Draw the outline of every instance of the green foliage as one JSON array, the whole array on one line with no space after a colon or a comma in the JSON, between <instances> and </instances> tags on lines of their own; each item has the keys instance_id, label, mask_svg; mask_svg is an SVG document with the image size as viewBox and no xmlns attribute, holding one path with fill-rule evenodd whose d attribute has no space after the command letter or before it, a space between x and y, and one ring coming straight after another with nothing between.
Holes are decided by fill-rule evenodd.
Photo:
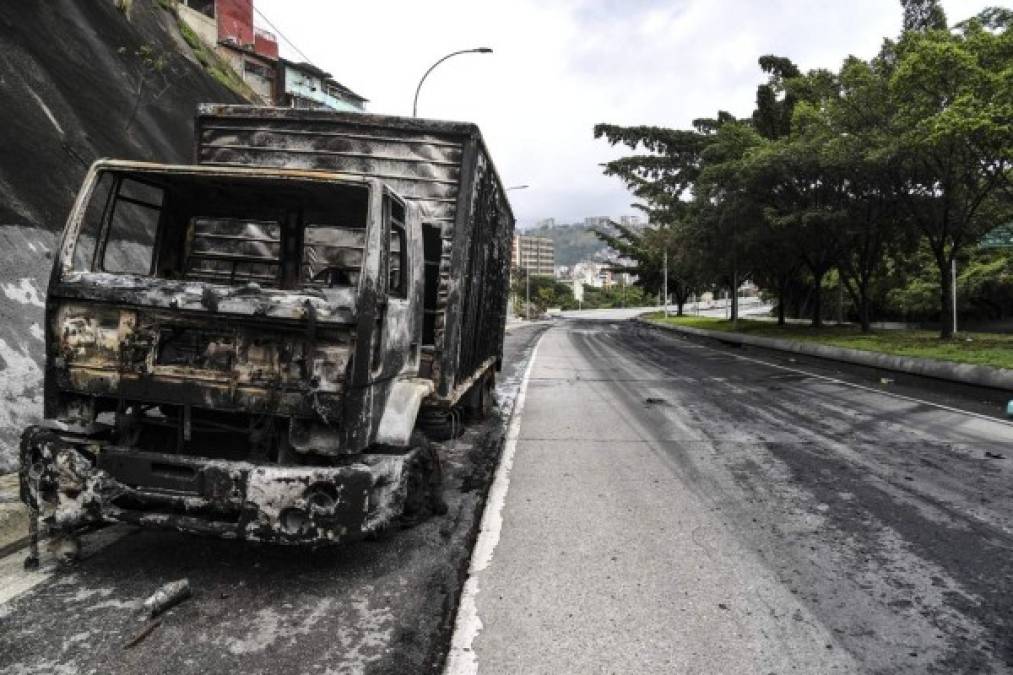
<instances>
[{"instance_id":1,"label":"green foliage","mask_svg":"<svg viewBox=\"0 0 1013 675\"><path fill-rule=\"evenodd\" d=\"M904 14L903 19L903 26L905 31L946 30L947 26L946 15L938 0L901 0Z\"/></svg>"},{"instance_id":2,"label":"green foliage","mask_svg":"<svg viewBox=\"0 0 1013 675\"><path fill-rule=\"evenodd\" d=\"M135 54L141 61L145 69L155 73L161 73L165 71L168 65L168 55L163 51L159 50L150 44L142 44L135 53Z\"/></svg>"},{"instance_id":3,"label":"green foliage","mask_svg":"<svg viewBox=\"0 0 1013 675\"><path fill-rule=\"evenodd\" d=\"M582 309L594 309L652 306L657 300L656 296L647 292L643 288L636 286L615 285L608 288L598 288L584 285L584 299L581 305Z\"/></svg>"},{"instance_id":4,"label":"green foliage","mask_svg":"<svg viewBox=\"0 0 1013 675\"><path fill-rule=\"evenodd\" d=\"M115 6L127 19L129 22L131 13L133 6L133 0L114 0Z\"/></svg>"},{"instance_id":5,"label":"green foliage","mask_svg":"<svg viewBox=\"0 0 1013 675\"><path fill-rule=\"evenodd\" d=\"M801 325L777 326L772 323L752 320L740 320L734 324L730 321L706 317L662 317L660 312L647 317L651 321L726 332L735 332L758 336L824 344L834 346L896 355L1006 368L1013 368L1013 335L1004 335L984 333L962 333L960 341L940 341L935 333L921 330L881 330L864 333L850 326L839 326L817 329Z\"/></svg>"},{"instance_id":6,"label":"green foliage","mask_svg":"<svg viewBox=\"0 0 1013 675\"><path fill-rule=\"evenodd\" d=\"M528 315L526 301L527 293L530 292L530 314L532 318L540 317L549 308L572 309L577 308L577 303L574 299L572 286L561 282L547 276L533 275L528 278L522 271L514 273L511 282L511 290L514 300L515 313L520 316Z\"/></svg>"},{"instance_id":7,"label":"green foliage","mask_svg":"<svg viewBox=\"0 0 1013 675\"><path fill-rule=\"evenodd\" d=\"M672 255L675 275L693 279L694 287L714 284L728 288L749 276L775 295L782 313L789 306L806 311L819 326L830 279L846 291L850 315L867 331L876 315L942 319L942 338L951 336L949 263L960 260L959 297L962 314L1000 318L1013 313L1006 258L984 257L974 247L985 231L1013 217L1013 40L1011 11L991 8L949 30L938 0L903 0L904 30L897 40L886 40L875 59L846 58L839 69L803 72L787 58L767 54L758 61L768 79L757 88L756 109L748 119L736 119L727 113L695 121L690 129L598 124L594 136L635 151L604 166L604 173L620 178L659 226L654 234L616 232L602 238L626 256L642 287L655 288L660 277L656 261L666 249Z\"/></svg>"},{"instance_id":8,"label":"green foliage","mask_svg":"<svg viewBox=\"0 0 1013 675\"><path fill-rule=\"evenodd\" d=\"M581 224L542 226L528 229L523 233L527 235L546 237L552 239L554 246L555 264L571 266L579 262L591 259L604 250L605 246L595 233L592 227Z\"/></svg>"},{"instance_id":9,"label":"green foliage","mask_svg":"<svg viewBox=\"0 0 1013 675\"><path fill-rule=\"evenodd\" d=\"M184 40L191 49L194 56L197 60L212 77L226 88L249 100L255 100L255 95L246 83L241 80L234 70L209 49L194 31L181 19L176 22Z\"/></svg>"}]
</instances>

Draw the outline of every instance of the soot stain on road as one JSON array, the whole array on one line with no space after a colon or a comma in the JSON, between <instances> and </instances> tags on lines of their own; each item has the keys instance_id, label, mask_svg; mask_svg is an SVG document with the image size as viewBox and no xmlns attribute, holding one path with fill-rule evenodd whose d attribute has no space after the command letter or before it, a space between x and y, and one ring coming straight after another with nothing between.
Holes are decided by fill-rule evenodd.
<instances>
[{"instance_id":1,"label":"soot stain on road","mask_svg":"<svg viewBox=\"0 0 1013 675\"><path fill-rule=\"evenodd\" d=\"M667 443L672 466L698 495L720 512L780 578L867 668L879 672L920 672L989 671L1013 665L1010 612L1013 605L1013 565L1007 516L1000 515L1013 499L997 463L989 464L981 447L923 439L893 413L875 410L876 401L862 400L856 409L844 409L831 394L826 381L801 374L783 374L686 341L661 339L656 333L631 326L609 332L602 327L597 340L581 334L580 349L604 358L603 343L653 368L676 389L670 412L707 441ZM660 413L627 403L630 416ZM912 403L907 411L938 412L932 405Z\"/></svg>"},{"instance_id":2,"label":"soot stain on road","mask_svg":"<svg viewBox=\"0 0 1013 675\"><path fill-rule=\"evenodd\" d=\"M233 542L162 531L135 531L0 608L0 670L155 672L306 672L318 666L340 672L397 673L439 672L444 659L486 492L501 450L505 422L496 416L442 446L448 512L407 529L391 530L366 541L314 550ZM162 623L132 649L122 648L144 625L146 617L137 612L141 601L166 580L189 577L194 597L162 614ZM501 414L509 414L519 375L542 328L513 330L508 338L499 394Z\"/></svg>"},{"instance_id":3,"label":"soot stain on road","mask_svg":"<svg viewBox=\"0 0 1013 675\"><path fill-rule=\"evenodd\" d=\"M875 520L896 532L911 548L913 553L945 570L964 592L944 591L946 602L961 614L972 618L989 632L989 636L980 643L963 633L962 627L940 624L939 629L951 634L951 652L943 661L934 665L943 671L971 669L988 670L990 661L983 656L989 653L1009 666L1013 666L1013 635L1010 631L1010 613L1013 606L1013 559L1010 555L1012 540L1010 536L966 517L944 504L932 504L963 525L956 528L938 520L928 520L920 510L896 500L869 482L862 472L845 463L829 461L804 445L772 444L769 450L791 469L791 480L802 485L819 501L829 506L825 514L836 530L859 539L867 536L870 520ZM922 609L923 615L933 618L931 609ZM842 494L854 496L846 500L841 498ZM909 609L904 605L894 605L899 609ZM934 584L945 584L940 577ZM919 499L926 499L925 495L915 495Z\"/></svg>"}]
</instances>

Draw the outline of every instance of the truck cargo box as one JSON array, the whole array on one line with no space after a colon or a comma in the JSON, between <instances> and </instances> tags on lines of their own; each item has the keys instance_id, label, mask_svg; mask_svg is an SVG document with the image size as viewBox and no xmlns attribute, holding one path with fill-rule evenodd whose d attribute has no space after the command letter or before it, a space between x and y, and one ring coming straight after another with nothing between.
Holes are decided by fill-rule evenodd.
<instances>
[{"instance_id":1,"label":"truck cargo box","mask_svg":"<svg viewBox=\"0 0 1013 675\"><path fill-rule=\"evenodd\" d=\"M421 374L433 379L437 390L427 404L453 405L478 376L501 361L508 292L510 258L514 219L506 194L476 124L331 111L208 104L200 106L195 125L195 159L198 164L269 167L333 172L379 178L402 197L416 205L421 213L426 264L426 296L422 345L425 363Z\"/></svg>"}]
</instances>

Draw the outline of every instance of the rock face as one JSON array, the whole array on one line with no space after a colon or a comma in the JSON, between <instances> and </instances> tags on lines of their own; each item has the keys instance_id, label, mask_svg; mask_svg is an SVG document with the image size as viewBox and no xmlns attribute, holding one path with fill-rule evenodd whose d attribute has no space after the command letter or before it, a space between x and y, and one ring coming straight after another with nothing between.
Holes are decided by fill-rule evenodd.
<instances>
[{"instance_id":1,"label":"rock face","mask_svg":"<svg viewBox=\"0 0 1013 675\"><path fill-rule=\"evenodd\" d=\"M44 2L8 2L0 14L0 146L0 316L0 473L15 469L17 440L22 428L41 413L42 392L43 308L46 285L58 236L89 163L101 157L187 163L192 157L193 115L198 102L243 102L242 98L218 82L198 63L181 37L173 13L156 0L135 0L126 14L111 0L51 0Z\"/></svg>"}]
</instances>

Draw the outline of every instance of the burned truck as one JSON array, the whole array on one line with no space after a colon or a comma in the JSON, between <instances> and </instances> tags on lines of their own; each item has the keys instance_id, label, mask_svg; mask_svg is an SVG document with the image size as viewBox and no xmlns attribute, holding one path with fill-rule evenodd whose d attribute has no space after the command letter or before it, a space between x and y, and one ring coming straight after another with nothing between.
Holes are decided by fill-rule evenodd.
<instances>
[{"instance_id":1,"label":"burned truck","mask_svg":"<svg viewBox=\"0 0 1013 675\"><path fill-rule=\"evenodd\" d=\"M46 305L45 421L24 431L21 446L21 492L35 523L66 537L102 522L123 522L254 541L314 544L352 540L441 505L438 454L418 430L445 439L464 409L479 417L489 412L495 373L501 365L511 243L515 219L481 136L475 125L372 115L242 106L201 106L196 117L195 165L169 165L103 159L92 166L68 218L49 283Z\"/></svg>"}]
</instances>

